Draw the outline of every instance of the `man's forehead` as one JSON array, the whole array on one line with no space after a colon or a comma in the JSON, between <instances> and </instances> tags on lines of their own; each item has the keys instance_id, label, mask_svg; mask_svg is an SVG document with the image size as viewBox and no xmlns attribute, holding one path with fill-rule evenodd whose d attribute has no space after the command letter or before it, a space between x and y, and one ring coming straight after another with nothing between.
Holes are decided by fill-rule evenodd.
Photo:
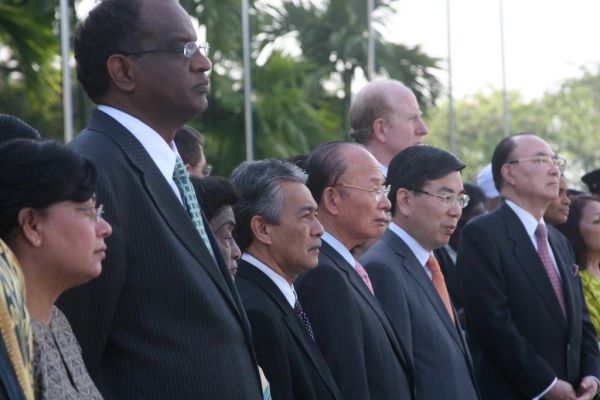
<instances>
[{"instance_id":1,"label":"man's forehead","mask_svg":"<svg viewBox=\"0 0 600 400\"><path fill-rule=\"evenodd\" d=\"M178 39L185 40L189 40L192 33L195 35L195 31L190 17L180 4L171 0L147 0L142 3L140 11L140 30L143 36L147 37L157 36L169 40Z\"/></svg>"},{"instance_id":2,"label":"man's forehead","mask_svg":"<svg viewBox=\"0 0 600 400\"><path fill-rule=\"evenodd\" d=\"M525 156L550 155L554 155L554 153L548 144L542 139L534 135L527 135L515 137L515 147L512 152L513 155Z\"/></svg>"}]
</instances>

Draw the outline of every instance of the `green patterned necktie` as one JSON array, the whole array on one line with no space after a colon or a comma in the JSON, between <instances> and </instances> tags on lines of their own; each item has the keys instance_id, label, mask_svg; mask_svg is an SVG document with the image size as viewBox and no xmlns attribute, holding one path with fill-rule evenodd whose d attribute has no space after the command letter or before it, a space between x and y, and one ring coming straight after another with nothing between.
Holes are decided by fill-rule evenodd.
<instances>
[{"instance_id":1,"label":"green patterned necktie","mask_svg":"<svg viewBox=\"0 0 600 400\"><path fill-rule=\"evenodd\" d=\"M181 195L185 207L202 239L214 259L215 255L214 253L206 232L198 203L194 189L189 178L189 175L181 158L177 156L173 175L173 179Z\"/></svg>"}]
</instances>

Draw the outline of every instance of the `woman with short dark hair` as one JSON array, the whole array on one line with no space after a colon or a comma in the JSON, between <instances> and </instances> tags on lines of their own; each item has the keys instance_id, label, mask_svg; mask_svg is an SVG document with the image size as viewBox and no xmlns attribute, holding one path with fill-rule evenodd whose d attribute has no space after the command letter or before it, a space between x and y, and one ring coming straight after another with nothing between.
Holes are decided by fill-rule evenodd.
<instances>
[{"instance_id":1,"label":"woman with short dark hair","mask_svg":"<svg viewBox=\"0 0 600 400\"><path fill-rule=\"evenodd\" d=\"M25 282L27 307L31 316L34 341L33 371L36 399L80 398L97 399L102 398L86 371L76 339L66 318L54 304L60 295L68 289L86 282L98 276L101 271L101 262L107 253L104 239L111 234L111 227L102 217L102 206L96 206L95 199L96 170L93 164L65 146L55 142L40 142L19 139L0 145L0 237L13 251L22 270Z\"/></svg>"}]
</instances>

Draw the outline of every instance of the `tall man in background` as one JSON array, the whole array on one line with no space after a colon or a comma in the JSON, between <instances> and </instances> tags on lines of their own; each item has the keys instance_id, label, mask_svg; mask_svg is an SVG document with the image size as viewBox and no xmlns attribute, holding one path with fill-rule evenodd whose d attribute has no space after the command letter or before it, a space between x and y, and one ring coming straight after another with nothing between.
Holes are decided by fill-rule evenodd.
<instances>
[{"instance_id":1,"label":"tall man in background","mask_svg":"<svg viewBox=\"0 0 600 400\"><path fill-rule=\"evenodd\" d=\"M207 43L199 43L190 18L176 0L106 0L99 3L78 28L75 43L78 78L89 97L98 105L87 128L71 144L97 164L99 179L96 202L103 204L114 231L101 277L68 293L59 301L79 340L90 375L106 398L135 399L258 399L262 397L248 321L235 288L206 221L201 214L185 168L173 143L175 132L193 117L206 109L209 86L208 72L211 68Z\"/></svg>"},{"instance_id":2,"label":"tall man in background","mask_svg":"<svg viewBox=\"0 0 600 400\"><path fill-rule=\"evenodd\" d=\"M350 110L350 137L356 142L364 145L373 155L379 163L384 177L387 176L387 169L392 158L401 151L410 146L423 143L423 138L428 132L427 128L421 117L421 111L415 95L412 91L401 82L394 80L377 80L369 83L360 90L354 98Z\"/></svg>"}]
</instances>

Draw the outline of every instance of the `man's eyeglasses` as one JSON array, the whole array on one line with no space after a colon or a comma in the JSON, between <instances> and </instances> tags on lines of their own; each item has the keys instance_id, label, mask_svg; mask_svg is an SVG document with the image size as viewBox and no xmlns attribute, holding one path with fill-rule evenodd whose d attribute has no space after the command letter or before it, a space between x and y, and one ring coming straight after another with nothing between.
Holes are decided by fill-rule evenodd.
<instances>
[{"instance_id":1,"label":"man's eyeglasses","mask_svg":"<svg viewBox=\"0 0 600 400\"><path fill-rule=\"evenodd\" d=\"M523 162L529 161L541 166L544 166L550 169L552 165L556 165L561 173L563 172L567 164L566 159L556 156L551 156L545 155L543 156L539 156L531 157L508 161L508 164L515 164Z\"/></svg>"},{"instance_id":2,"label":"man's eyeglasses","mask_svg":"<svg viewBox=\"0 0 600 400\"><path fill-rule=\"evenodd\" d=\"M378 189L374 189L361 187L342 183L337 183L333 186L335 186L339 185L344 187L357 189L374 193L376 202L379 202L384 196L387 197L390 191L390 185L385 185Z\"/></svg>"},{"instance_id":3,"label":"man's eyeglasses","mask_svg":"<svg viewBox=\"0 0 600 400\"><path fill-rule=\"evenodd\" d=\"M153 53L160 53L162 52L176 54L183 54L186 58L191 59L198 51L202 56L208 57L210 48L209 42L198 43L194 42L187 42L182 47L167 49L148 50L144 51L134 52L126 52L120 53L124 55L136 56Z\"/></svg>"},{"instance_id":4,"label":"man's eyeglasses","mask_svg":"<svg viewBox=\"0 0 600 400\"><path fill-rule=\"evenodd\" d=\"M469 204L470 198L468 195L464 194L457 195L453 194L436 194L421 190L412 189L413 192L419 193L438 198L442 200L445 205L450 206L455 202L462 208L464 208Z\"/></svg>"}]
</instances>

